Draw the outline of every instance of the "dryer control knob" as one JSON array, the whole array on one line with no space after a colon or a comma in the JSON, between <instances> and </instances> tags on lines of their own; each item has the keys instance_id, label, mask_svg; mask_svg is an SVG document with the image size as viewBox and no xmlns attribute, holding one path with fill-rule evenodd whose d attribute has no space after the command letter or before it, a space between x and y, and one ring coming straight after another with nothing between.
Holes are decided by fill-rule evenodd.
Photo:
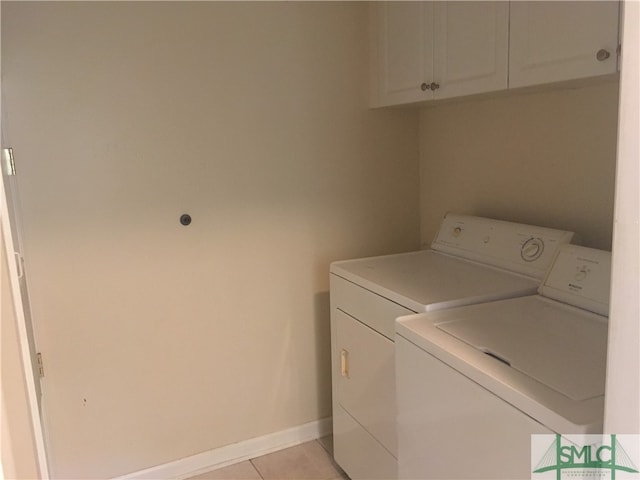
<instances>
[{"instance_id":1,"label":"dryer control knob","mask_svg":"<svg viewBox=\"0 0 640 480\"><path fill-rule=\"evenodd\" d=\"M526 241L523 245L521 249L521 256L523 260L529 262L537 260L542 254L544 250L544 243L542 239L533 237Z\"/></svg>"}]
</instances>

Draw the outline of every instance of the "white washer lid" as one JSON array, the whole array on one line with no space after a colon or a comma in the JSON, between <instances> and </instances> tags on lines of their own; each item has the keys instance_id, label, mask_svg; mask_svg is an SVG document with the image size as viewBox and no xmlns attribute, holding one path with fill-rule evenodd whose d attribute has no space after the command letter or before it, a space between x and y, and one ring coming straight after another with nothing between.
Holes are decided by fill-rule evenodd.
<instances>
[{"instance_id":1,"label":"white washer lid","mask_svg":"<svg viewBox=\"0 0 640 480\"><path fill-rule=\"evenodd\" d=\"M497 302L476 310L475 315L438 323L437 328L478 349L506 362L513 368L551 388L575 401L587 400L604 394L608 321L604 317L537 296L535 301Z\"/></svg>"}]
</instances>

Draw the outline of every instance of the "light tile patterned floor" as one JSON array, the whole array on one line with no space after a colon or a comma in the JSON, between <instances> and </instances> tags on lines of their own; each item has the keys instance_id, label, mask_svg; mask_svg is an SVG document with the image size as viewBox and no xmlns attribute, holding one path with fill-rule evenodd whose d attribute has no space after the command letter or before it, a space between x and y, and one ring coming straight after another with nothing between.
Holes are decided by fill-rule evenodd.
<instances>
[{"instance_id":1,"label":"light tile patterned floor","mask_svg":"<svg viewBox=\"0 0 640 480\"><path fill-rule=\"evenodd\" d=\"M334 462L330 453L332 449L332 442L330 436L322 439L309 442L236 464L192 477L187 480L348 480L347 476Z\"/></svg>"}]
</instances>

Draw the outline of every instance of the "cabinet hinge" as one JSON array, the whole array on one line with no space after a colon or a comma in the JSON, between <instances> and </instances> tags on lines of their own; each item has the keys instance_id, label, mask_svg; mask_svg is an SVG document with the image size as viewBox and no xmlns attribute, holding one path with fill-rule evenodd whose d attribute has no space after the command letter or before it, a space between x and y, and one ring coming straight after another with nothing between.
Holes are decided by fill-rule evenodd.
<instances>
[{"instance_id":1,"label":"cabinet hinge","mask_svg":"<svg viewBox=\"0 0 640 480\"><path fill-rule=\"evenodd\" d=\"M36 359L37 363L38 371L40 378L44 377L44 370L42 354L39 351L36 355Z\"/></svg>"}]
</instances>

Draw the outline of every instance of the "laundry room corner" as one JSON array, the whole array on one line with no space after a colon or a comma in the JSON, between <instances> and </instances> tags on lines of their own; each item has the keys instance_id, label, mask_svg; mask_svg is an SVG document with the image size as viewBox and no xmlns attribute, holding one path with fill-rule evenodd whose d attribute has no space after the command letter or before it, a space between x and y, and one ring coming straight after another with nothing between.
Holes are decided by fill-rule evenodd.
<instances>
[{"instance_id":1,"label":"laundry room corner","mask_svg":"<svg viewBox=\"0 0 640 480\"><path fill-rule=\"evenodd\" d=\"M0 166L2 170L0 273L0 478L174 480L229 478L356 480L578 477L560 459L563 435L599 435L602 448L615 452L615 434L640 436L640 259L639 126L640 1L37 1L0 0ZM616 469L640 470L639 442L633 453L605 465L616 478ZM548 435L535 462L534 434ZM585 468L598 469L585 442Z\"/></svg>"},{"instance_id":2,"label":"laundry room corner","mask_svg":"<svg viewBox=\"0 0 640 480\"><path fill-rule=\"evenodd\" d=\"M43 395L49 462L53 478L104 478L125 475L247 440L263 437L330 417L328 282L329 263L337 259L411 250L419 247L417 111L368 109L368 9L362 2L2 2L3 131L15 154L24 236L24 258L29 277L36 345L44 360Z\"/></svg>"}]
</instances>

